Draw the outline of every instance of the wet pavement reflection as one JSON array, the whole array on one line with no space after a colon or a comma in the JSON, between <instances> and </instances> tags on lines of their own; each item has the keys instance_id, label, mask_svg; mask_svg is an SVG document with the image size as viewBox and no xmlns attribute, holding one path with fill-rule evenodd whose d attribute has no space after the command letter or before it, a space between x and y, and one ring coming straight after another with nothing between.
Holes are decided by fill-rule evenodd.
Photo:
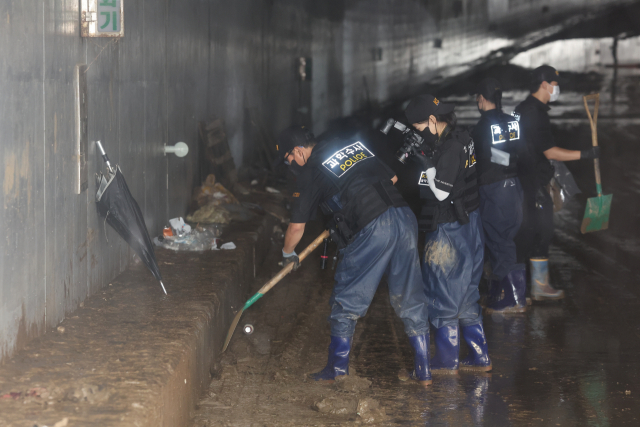
<instances>
[{"instance_id":1,"label":"wet pavement reflection","mask_svg":"<svg viewBox=\"0 0 640 427\"><path fill-rule=\"evenodd\" d=\"M388 415L398 424L414 425L418 419L425 425L462 426L520 425L601 426L638 425L640 414L638 378L640 362L637 356L640 345L637 329L638 322L630 323L621 318L620 312L636 316L640 307L636 298L607 294L607 279L591 271L555 246L551 254L554 261L552 280L563 285L569 296L564 302L533 304L525 314L507 316L495 315L485 318L484 323L494 368L493 372L482 375L461 372L458 376L434 376L433 386L426 390L397 383L396 371L411 364L410 350L402 334L402 325L396 321L382 290L369 311L373 313L361 322L364 329L354 352L359 374L373 380L375 397L385 404ZM402 347L402 360L390 360L396 345ZM398 342L389 341L389 336L399 337Z\"/></svg>"}]
</instances>

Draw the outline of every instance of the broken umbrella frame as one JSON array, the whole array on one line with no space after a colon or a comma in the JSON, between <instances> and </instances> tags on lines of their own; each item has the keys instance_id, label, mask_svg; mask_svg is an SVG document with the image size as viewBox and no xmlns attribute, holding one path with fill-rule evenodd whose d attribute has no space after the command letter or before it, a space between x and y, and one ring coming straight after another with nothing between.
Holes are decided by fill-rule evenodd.
<instances>
[{"instance_id":1,"label":"broken umbrella frame","mask_svg":"<svg viewBox=\"0 0 640 427\"><path fill-rule=\"evenodd\" d=\"M112 166L100 142L97 140L96 144L107 167L107 175L100 173L96 175L97 185L96 202L99 213L131 247L141 259L153 275L160 283L165 294L167 293L162 281L153 246L141 211L138 204L131 194L119 166Z\"/></svg>"}]
</instances>

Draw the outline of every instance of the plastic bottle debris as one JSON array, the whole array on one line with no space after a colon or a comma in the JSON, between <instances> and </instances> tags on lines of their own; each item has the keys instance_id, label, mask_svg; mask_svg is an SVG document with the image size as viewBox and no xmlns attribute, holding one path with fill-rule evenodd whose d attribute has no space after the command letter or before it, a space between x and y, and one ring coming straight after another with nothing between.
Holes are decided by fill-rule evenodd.
<instances>
[{"instance_id":1,"label":"plastic bottle debris","mask_svg":"<svg viewBox=\"0 0 640 427\"><path fill-rule=\"evenodd\" d=\"M279 194L280 192L280 191L272 187L266 187L265 190L269 193L275 194Z\"/></svg>"},{"instance_id":2,"label":"plastic bottle debris","mask_svg":"<svg viewBox=\"0 0 640 427\"><path fill-rule=\"evenodd\" d=\"M177 217L179 218L174 218L169 220L171 227L176 233L179 236L186 235L184 234L189 234L191 231L191 226L185 223L182 217Z\"/></svg>"},{"instance_id":3,"label":"plastic bottle debris","mask_svg":"<svg viewBox=\"0 0 640 427\"><path fill-rule=\"evenodd\" d=\"M191 230L191 232L182 236L158 236L153 239L154 244L157 246L176 251L202 251L216 249L219 241L216 230L208 229L204 229L202 230Z\"/></svg>"}]
</instances>

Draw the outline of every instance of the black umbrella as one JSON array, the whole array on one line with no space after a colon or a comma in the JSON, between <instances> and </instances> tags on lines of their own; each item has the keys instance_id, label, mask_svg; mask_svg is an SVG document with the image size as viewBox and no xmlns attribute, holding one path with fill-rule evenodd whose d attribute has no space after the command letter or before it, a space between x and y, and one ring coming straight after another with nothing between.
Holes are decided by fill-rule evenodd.
<instances>
[{"instance_id":1,"label":"black umbrella","mask_svg":"<svg viewBox=\"0 0 640 427\"><path fill-rule=\"evenodd\" d=\"M101 173L96 176L98 189L96 196L96 200L99 213L104 217L106 222L110 224L123 239L129 244L160 283L165 294L166 294L150 237L139 206L131 194L119 166L112 167L100 141L96 142L108 169L107 177Z\"/></svg>"}]
</instances>

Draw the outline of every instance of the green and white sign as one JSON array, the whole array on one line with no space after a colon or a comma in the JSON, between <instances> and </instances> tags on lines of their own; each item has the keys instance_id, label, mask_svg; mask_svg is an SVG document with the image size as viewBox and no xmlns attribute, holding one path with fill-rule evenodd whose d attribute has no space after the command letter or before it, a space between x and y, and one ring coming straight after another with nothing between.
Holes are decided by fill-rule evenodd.
<instances>
[{"instance_id":1,"label":"green and white sign","mask_svg":"<svg viewBox=\"0 0 640 427\"><path fill-rule=\"evenodd\" d=\"M121 30L121 0L97 0L97 31L100 33L119 33Z\"/></svg>"}]
</instances>

